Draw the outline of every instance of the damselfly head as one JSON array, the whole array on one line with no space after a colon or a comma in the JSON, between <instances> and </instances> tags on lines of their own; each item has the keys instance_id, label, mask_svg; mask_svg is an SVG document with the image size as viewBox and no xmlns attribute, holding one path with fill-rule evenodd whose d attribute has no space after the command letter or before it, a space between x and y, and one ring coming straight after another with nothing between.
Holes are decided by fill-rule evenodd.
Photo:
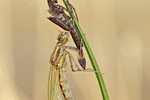
<instances>
[{"instance_id":1,"label":"damselfly head","mask_svg":"<svg viewBox=\"0 0 150 100\"><path fill-rule=\"evenodd\" d=\"M60 32L60 33L57 38L58 41L61 42L67 42L68 40L69 35L68 32Z\"/></svg>"}]
</instances>

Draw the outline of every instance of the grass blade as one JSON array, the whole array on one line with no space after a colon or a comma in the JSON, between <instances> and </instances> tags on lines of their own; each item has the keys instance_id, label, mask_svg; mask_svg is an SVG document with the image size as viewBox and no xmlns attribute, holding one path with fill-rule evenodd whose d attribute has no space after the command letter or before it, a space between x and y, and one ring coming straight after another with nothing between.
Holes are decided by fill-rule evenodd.
<instances>
[{"instance_id":1,"label":"grass blade","mask_svg":"<svg viewBox=\"0 0 150 100\"><path fill-rule=\"evenodd\" d=\"M102 74L98 74L102 72L100 70L96 60L91 49L87 40L85 37L83 32L76 18L74 18L74 23L79 32L80 36L81 37L85 48L89 57L89 58L94 70L97 72L99 72L94 74L96 75L96 76L99 84L103 99L104 100L109 100L109 98L107 90L103 79ZM63 0L64 3L67 9L70 10L70 8L67 3L67 0ZM71 13L69 13L72 19L73 19L73 14Z\"/></svg>"}]
</instances>

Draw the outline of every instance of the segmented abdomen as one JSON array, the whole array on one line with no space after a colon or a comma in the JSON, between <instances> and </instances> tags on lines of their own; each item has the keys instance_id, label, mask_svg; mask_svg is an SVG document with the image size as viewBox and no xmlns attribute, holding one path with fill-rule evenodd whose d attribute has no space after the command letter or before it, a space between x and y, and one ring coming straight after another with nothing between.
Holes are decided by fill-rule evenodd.
<instances>
[{"instance_id":1,"label":"segmented abdomen","mask_svg":"<svg viewBox=\"0 0 150 100\"><path fill-rule=\"evenodd\" d=\"M68 80L67 71L66 70L66 66L65 66L58 71L60 71L59 74L59 84L63 95L65 99L66 100L73 100L73 98L72 94Z\"/></svg>"}]
</instances>

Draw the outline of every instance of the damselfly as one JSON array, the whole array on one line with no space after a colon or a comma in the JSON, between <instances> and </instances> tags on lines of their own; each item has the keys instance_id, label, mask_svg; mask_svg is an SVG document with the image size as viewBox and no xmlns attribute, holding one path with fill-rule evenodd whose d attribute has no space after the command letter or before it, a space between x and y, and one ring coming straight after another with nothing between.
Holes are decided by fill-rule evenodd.
<instances>
[{"instance_id":1,"label":"damselfly","mask_svg":"<svg viewBox=\"0 0 150 100\"><path fill-rule=\"evenodd\" d=\"M58 41L54 50L50 58L50 62L51 66L50 68L49 83L49 100L73 100L73 98L70 87L68 81L66 68L67 64L66 57L68 54L69 58L72 71L77 71L81 71L81 70L76 62L73 57L66 49L69 49L77 51L79 50L74 47L66 46L64 46L68 40L69 35L68 32L63 33L62 31L58 36L57 41L58 39ZM77 69L78 70L75 70L73 67L73 65L72 61L73 61ZM90 70L92 69L88 69L86 70Z\"/></svg>"}]
</instances>

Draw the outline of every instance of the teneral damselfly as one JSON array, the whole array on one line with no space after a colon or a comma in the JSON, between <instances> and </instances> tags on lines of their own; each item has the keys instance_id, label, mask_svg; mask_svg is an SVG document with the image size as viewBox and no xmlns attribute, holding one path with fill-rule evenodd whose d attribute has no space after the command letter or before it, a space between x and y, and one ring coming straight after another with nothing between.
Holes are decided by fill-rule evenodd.
<instances>
[{"instance_id":1,"label":"teneral damselfly","mask_svg":"<svg viewBox=\"0 0 150 100\"><path fill-rule=\"evenodd\" d=\"M66 32L65 33L61 32L58 36L57 41L58 39L58 41L54 50L50 58L50 62L51 66L50 68L49 83L49 100L73 100L73 99L70 87L68 81L66 68L67 64L66 57L68 54L69 58L72 71L81 71L81 70L75 61L73 57L66 49L69 49L77 51L77 49L73 47L68 46L64 46L65 44L68 40L68 36L70 35ZM77 69L78 70L74 70L72 61L74 62Z\"/></svg>"}]
</instances>

